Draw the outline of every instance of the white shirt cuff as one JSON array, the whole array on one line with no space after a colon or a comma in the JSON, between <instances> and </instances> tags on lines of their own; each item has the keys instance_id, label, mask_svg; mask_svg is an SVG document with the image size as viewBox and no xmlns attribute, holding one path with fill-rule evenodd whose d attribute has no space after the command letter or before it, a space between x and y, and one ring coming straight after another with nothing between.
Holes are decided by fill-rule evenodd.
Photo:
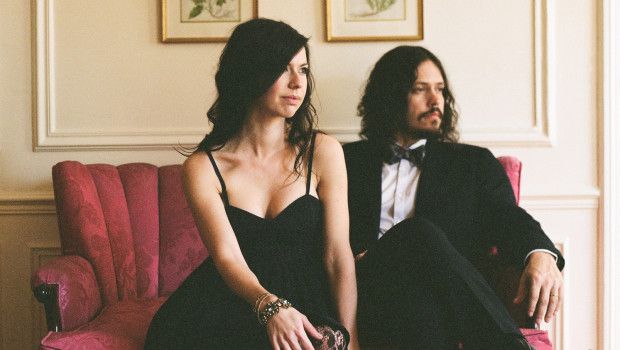
<instances>
[{"instance_id":1,"label":"white shirt cuff","mask_svg":"<svg viewBox=\"0 0 620 350\"><path fill-rule=\"evenodd\" d=\"M553 256L557 264L558 258L557 254L554 253L546 249L535 249L533 250L527 254L524 260L524 264L527 264L527 261L530 255L536 252L544 252L549 254Z\"/></svg>"}]
</instances>

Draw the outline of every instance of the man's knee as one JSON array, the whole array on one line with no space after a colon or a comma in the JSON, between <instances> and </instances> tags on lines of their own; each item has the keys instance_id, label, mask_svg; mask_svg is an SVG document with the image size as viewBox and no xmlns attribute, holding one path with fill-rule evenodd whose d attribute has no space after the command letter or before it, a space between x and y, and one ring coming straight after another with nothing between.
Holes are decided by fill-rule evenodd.
<instances>
[{"instance_id":1,"label":"man's knee","mask_svg":"<svg viewBox=\"0 0 620 350\"><path fill-rule=\"evenodd\" d=\"M449 244L449 242L444 231L439 227L424 217L414 217L402 221L398 224L394 226L389 234L394 233L394 236L402 237L403 243L407 244L408 242L417 246L422 245L429 245L427 244L436 245L437 243L444 244Z\"/></svg>"}]
</instances>

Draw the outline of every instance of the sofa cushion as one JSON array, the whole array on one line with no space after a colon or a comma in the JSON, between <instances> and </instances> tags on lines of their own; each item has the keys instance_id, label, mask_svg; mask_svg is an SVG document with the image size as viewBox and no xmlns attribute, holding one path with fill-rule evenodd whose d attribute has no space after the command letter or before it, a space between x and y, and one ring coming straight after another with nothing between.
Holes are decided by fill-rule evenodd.
<instances>
[{"instance_id":1,"label":"sofa cushion","mask_svg":"<svg viewBox=\"0 0 620 350\"><path fill-rule=\"evenodd\" d=\"M148 327L154 315L166 298L162 297L155 299L133 300L122 301L108 305L102 311L94 320L72 331L64 332L49 332L41 342L41 349L87 349L91 350L104 349L131 350L142 350Z\"/></svg>"}]
</instances>

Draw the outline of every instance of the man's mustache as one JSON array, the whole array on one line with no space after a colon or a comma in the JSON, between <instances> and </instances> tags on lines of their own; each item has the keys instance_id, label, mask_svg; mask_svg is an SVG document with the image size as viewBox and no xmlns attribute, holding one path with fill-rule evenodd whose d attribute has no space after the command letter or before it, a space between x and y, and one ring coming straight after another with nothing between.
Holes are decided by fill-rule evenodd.
<instances>
[{"instance_id":1,"label":"man's mustache","mask_svg":"<svg viewBox=\"0 0 620 350\"><path fill-rule=\"evenodd\" d=\"M421 114L418 118L418 120L421 120L426 117L434 113L437 113L441 119L443 118L443 114L439 108L435 106L436 107L433 107L429 110Z\"/></svg>"}]
</instances>

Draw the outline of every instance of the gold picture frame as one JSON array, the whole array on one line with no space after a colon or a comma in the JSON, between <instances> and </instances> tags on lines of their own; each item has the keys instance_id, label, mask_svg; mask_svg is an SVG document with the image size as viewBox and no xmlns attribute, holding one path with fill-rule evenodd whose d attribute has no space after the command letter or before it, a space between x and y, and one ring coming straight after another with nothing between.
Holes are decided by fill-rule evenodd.
<instances>
[{"instance_id":1,"label":"gold picture frame","mask_svg":"<svg viewBox=\"0 0 620 350\"><path fill-rule=\"evenodd\" d=\"M165 43L210 42L226 42L235 26L252 18L257 18L258 12L257 0L160 0L161 35L160 40Z\"/></svg>"},{"instance_id":2,"label":"gold picture frame","mask_svg":"<svg viewBox=\"0 0 620 350\"><path fill-rule=\"evenodd\" d=\"M377 0L373 1L361 0L325 0L325 30L327 42L346 41L410 41L423 39L423 0Z\"/></svg>"}]
</instances>

